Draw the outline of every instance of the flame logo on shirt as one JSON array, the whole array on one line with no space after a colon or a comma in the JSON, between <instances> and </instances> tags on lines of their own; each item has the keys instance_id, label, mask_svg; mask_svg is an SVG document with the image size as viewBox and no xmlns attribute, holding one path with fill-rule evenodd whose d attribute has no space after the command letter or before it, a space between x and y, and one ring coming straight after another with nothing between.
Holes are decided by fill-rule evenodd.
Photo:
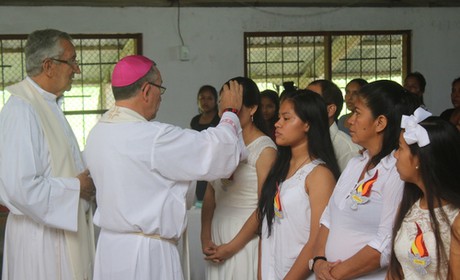
<instances>
[{"instance_id":1,"label":"flame logo on shirt","mask_svg":"<svg viewBox=\"0 0 460 280\"><path fill-rule=\"evenodd\" d=\"M419 225L415 222L417 229L417 234L415 239L412 244L411 249L411 253L415 255L420 255L418 256L424 257L428 256L428 252L426 248L425 243L423 238L423 234Z\"/></svg>"},{"instance_id":2,"label":"flame logo on shirt","mask_svg":"<svg viewBox=\"0 0 460 280\"><path fill-rule=\"evenodd\" d=\"M364 204L368 202L370 200L370 196L373 185L377 180L378 178L378 171L377 169L373 177L366 181L360 184L351 192L350 196L352 203L351 208L355 211L358 207L358 205Z\"/></svg>"},{"instance_id":3,"label":"flame logo on shirt","mask_svg":"<svg viewBox=\"0 0 460 280\"><path fill-rule=\"evenodd\" d=\"M283 217L281 201L280 196L280 188L278 182L276 183L277 191L274 198L274 213L276 218L282 219Z\"/></svg>"},{"instance_id":4,"label":"flame logo on shirt","mask_svg":"<svg viewBox=\"0 0 460 280\"><path fill-rule=\"evenodd\" d=\"M417 272L421 275L427 275L426 267L431 263L431 259L425 245L423 233L420 227L416 221L415 223L417 229L417 233L415 238L411 245L411 248L409 252L409 258L411 262L415 267Z\"/></svg>"}]
</instances>

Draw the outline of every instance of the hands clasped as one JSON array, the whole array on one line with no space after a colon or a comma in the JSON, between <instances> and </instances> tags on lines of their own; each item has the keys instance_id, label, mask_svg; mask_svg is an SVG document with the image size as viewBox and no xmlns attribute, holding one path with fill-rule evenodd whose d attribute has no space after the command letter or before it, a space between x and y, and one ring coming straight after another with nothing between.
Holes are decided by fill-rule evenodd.
<instances>
[{"instance_id":1,"label":"hands clasped","mask_svg":"<svg viewBox=\"0 0 460 280\"><path fill-rule=\"evenodd\" d=\"M228 244L223 244L219 246L215 245L214 242L210 241L203 247L203 252L205 255L205 260L210 261L214 263L221 263L223 262L234 255L234 252L233 252Z\"/></svg>"},{"instance_id":2,"label":"hands clasped","mask_svg":"<svg viewBox=\"0 0 460 280\"><path fill-rule=\"evenodd\" d=\"M86 170L78 175L77 178L80 182L80 197L85 200L90 201L94 198L96 191L95 186L91 177L90 176L89 171L87 168Z\"/></svg>"},{"instance_id":3,"label":"hands clasped","mask_svg":"<svg viewBox=\"0 0 460 280\"><path fill-rule=\"evenodd\" d=\"M317 280L336 280L336 279L331 273L332 268L341 262L340 260L339 260L335 262L330 262L322 260L316 262L314 268L315 276Z\"/></svg>"}]
</instances>

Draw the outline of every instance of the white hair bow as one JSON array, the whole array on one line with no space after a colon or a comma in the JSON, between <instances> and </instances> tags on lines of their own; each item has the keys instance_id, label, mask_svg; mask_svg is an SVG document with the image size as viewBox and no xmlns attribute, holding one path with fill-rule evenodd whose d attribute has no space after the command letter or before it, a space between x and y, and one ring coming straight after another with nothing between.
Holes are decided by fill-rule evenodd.
<instances>
[{"instance_id":1,"label":"white hair bow","mask_svg":"<svg viewBox=\"0 0 460 280\"><path fill-rule=\"evenodd\" d=\"M429 144L430 142L428 134L425 128L418 124L433 114L427 111L420 107L415 110L413 115L409 116L403 115L401 122L401 128L405 129L403 136L408 145L415 143L417 143L419 147L423 147Z\"/></svg>"}]
</instances>

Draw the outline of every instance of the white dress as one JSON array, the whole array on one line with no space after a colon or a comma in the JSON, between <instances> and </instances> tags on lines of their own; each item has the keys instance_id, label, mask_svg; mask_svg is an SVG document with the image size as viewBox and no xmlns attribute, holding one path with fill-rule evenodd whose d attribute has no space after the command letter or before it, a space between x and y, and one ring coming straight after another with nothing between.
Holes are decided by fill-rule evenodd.
<instances>
[{"instance_id":1,"label":"white dress","mask_svg":"<svg viewBox=\"0 0 460 280\"><path fill-rule=\"evenodd\" d=\"M296 173L285 181L280 186L280 198L282 209L282 218L275 217L272 226L271 236L267 238L268 230L266 219L265 218L262 225L261 262L261 269L262 279L272 280L275 279L283 279L291 268L299 254L309 239L310 229L311 208L308 195L305 190L305 182L306 178L315 167L323 162L319 160L315 160L300 168Z\"/></svg>"},{"instance_id":2,"label":"white dress","mask_svg":"<svg viewBox=\"0 0 460 280\"><path fill-rule=\"evenodd\" d=\"M211 182L215 192L216 207L214 213L212 223L212 239L216 245L227 243L234 238L257 207L258 197L258 185L256 169L256 163L262 151L267 148L277 149L275 143L267 136L261 136L249 144L247 147L249 153L247 162L241 162L235 171L231 180L222 179ZM207 262L207 279L223 280L224 279L257 279L258 238L254 237L242 250L221 264L216 264L211 262Z\"/></svg>"},{"instance_id":3,"label":"white dress","mask_svg":"<svg viewBox=\"0 0 460 280\"><path fill-rule=\"evenodd\" d=\"M394 249L397 258L401 265L405 279L447 279L448 265L448 261L450 249L451 233L451 226L460 210L449 204L442 207L450 221L450 225L443 223L440 224L440 233L446 250L447 258L441 264L440 269L441 275L436 275L436 270L438 262L436 254L436 243L429 216L429 210L420 208L418 200L412 207L406 215L395 239ZM442 221L440 210L438 207L435 211L438 221ZM413 242L417 239L417 242Z\"/></svg>"}]
</instances>

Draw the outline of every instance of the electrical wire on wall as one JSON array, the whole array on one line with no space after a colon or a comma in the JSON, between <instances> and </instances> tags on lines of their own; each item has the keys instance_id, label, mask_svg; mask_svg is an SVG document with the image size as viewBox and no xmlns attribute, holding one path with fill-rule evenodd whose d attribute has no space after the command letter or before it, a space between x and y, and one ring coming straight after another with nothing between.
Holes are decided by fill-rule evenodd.
<instances>
[{"instance_id":1,"label":"electrical wire on wall","mask_svg":"<svg viewBox=\"0 0 460 280\"><path fill-rule=\"evenodd\" d=\"M352 0L344 1L338 6L325 9L318 11L306 13L302 11L300 14L284 13L278 11L274 12L269 9L264 9L263 7L254 5L254 3L248 3L247 1L237 0L229 0L234 3L240 6L250 8L266 14L283 17L292 18L303 18L323 15L324 14L328 14L336 12L345 9L345 8L359 6L360 3L362 3L362 0ZM325 8L326 6L322 7L318 6L317 8ZM289 8L289 5L284 7ZM267 8L271 8L268 5Z\"/></svg>"},{"instance_id":2,"label":"electrical wire on wall","mask_svg":"<svg viewBox=\"0 0 460 280\"><path fill-rule=\"evenodd\" d=\"M181 44L179 47L179 59L182 61L187 61L190 59L189 56L189 50L187 46L185 45L181 32L181 26L180 21L181 17L180 8L180 0L177 0L177 26L179 38L180 38Z\"/></svg>"}]
</instances>

